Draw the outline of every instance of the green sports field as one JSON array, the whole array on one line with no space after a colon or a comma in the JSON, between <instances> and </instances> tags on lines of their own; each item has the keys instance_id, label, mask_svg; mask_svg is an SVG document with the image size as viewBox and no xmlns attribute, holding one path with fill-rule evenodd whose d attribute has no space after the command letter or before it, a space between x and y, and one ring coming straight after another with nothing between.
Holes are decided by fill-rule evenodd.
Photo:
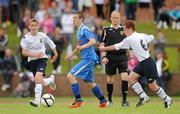
<instances>
[{"instance_id":1,"label":"green sports field","mask_svg":"<svg viewBox=\"0 0 180 114\"><path fill-rule=\"evenodd\" d=\"M98 108L98 101L93 97L84 98L85 104L83 107L76 109L70 109L69 110L68 105L72 102L73 98L67 97L55 97L56 101L54 106L49 108L45 107L42 106L38 108L32 107L28 104L28 101L32 98L0 98L0 114L51 114L49 113L54 114L180 114L180 97L173 97L173 104L171 108L167 109L164 108L163 105L162 101L157 97L151 97L150 102L146 104L141 107L137 108L135 106L136 102L138 99L138 97L130 97L129 100L131 104L131 106L129 107L121 107L119 102L120 102L119 98L117 97L114 98L114 103L113 107L108 107L104 109L102 109Z\"/></svg>"}]
</instances>

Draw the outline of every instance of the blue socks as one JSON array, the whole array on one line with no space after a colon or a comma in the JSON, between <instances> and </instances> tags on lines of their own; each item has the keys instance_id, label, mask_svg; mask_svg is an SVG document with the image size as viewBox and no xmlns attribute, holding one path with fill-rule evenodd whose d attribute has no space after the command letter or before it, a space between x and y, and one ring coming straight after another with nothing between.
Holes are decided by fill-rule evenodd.
<instances>
[{"instance_id":1,"label":"blue socks","mask_svg":"<svg viewBox=\"0 0 180 114\"><path fill-rule=\"evenodd\" d=\"M96 97L100 100L100 103L106 102L107 100L105 98L98 85L96 85L92 90L92 91Z\"/></svg>"},{"instance_id":2,"label":"blue socks","mask_svg":"<svg viewBox=\"0 0 180 114\"><path fill-rule=\"evenodd\" d=\"M76 99L77 100L81 100L80 89L79 85L80 84L76 83L71 85L72 91Z\"/></svg>"},{"instance_id":3,"label":"blue socks","mask_svg":"<svg viewBox=\"0 0 180 114\"><path fill-rule=\"evenodd\" d=\"M105 98L98 85L96 85L92 90L92 91L96 97L100 100L100 103L106 102L107 100ZM80 89L79 84L77 83L73 84L72 83L71 87L74 95L76 99L77 100L81 100Z\"/></svg>"}]
</instances>

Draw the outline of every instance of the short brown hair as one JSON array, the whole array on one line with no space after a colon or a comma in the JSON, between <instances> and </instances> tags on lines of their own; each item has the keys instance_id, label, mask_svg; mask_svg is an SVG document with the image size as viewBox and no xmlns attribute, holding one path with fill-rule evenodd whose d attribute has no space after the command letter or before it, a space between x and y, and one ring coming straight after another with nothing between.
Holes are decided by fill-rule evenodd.
<instances>
[{"instance_id":1,"label":"short brown hair","mask_svg":"<svg viewBox=\"0 0 180 114\"><path fill-rule=\"evenodd\" d=\"M135 31L135 22L131 20L126 20L123 24L127 29L131 29L130 28L134 31Z\"/></svg>"},{"instance_id":2,"label":"short brown hair","mask_svg":"<svg viewBox=\"0 0 180 114\"><path fill-rule=\"evenodd\" d=\"M34 18L33 18L28 21L28 25L33 22L37 22L35 23L39 24L38 20L37 20Z\"/></svg>"},{"instance_id":3,"label":"short brown hair","mask_svg":"<svg viewBox=\"0 0 180 114\"><path fill-rule=\"evenodd\" d=\"M77 14L79 17L79 19L83 19L84 22L84 17L85 19L84 14L82 11L78 11L75 13L73 14Z\"/></svg>"}]
</instances>

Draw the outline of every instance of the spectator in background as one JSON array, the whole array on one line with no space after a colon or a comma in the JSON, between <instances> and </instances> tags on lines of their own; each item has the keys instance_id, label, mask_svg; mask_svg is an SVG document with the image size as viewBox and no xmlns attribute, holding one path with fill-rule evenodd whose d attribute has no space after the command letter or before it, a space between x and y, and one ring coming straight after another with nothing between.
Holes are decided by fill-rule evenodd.
<instances>
[{"instance_id":1,"label":"spectator in background","mask_svg":"<svg viewBox=\"0 0 180 114\"><path fill-rule=\"evenodd\" d=\"M61 58L62 54L62 50L63 52L65 42L66 42L64 38L60 33L61 31L60 27L56 27L54 30L53 39L54 43L55 43L58 55L57 59L56 60L53 64L53 69L52 74L60 74L62 70L61 60L62 56Z\"/></svg>"},{"instance_id":2,"label":"spectator in background","mask_svg":"<svg viewBox=\"0 0 180 114\"><path fill-rule=\"evenodd\" d=\"M136 20L136 13L135 15L136 11L136 8L137 0L125 0L125 12L127 19L134 20Z\"/></svg>"},{"instance_id":3,"label":"spectator in background","mask_svg":"<svg viewBox=\"0 0 180 114\"><path fill-rule=\"evenodd\" d=\"M166 44L166 39L162 31L160 30L158 30L156 38L154 41L154 46L155 50L162 50L163 51Z\"/></svg>"},{"instance_id":4,"label":"spectator in background","mask_svg":"<svg viewBox=\"0 0 180 114\"><path fill-rule=\"evenodd\" d=\"M54 20L54 26L59 26L60 24L59 19L60 21L61 14L61 10L58 9L58 2L54 1L51 2L51 6L48 10L48 14L49 12L52 16Z\"/></svg>"},{"instance_id":5,"label":"spectator in background","mask_svg":"<svg viewBox=\"0 0 180 114\"><path fill-rule=\"evenodd\" d=\"M89 28L90 26L90 28L93 32L95 29L95 25L96 23L95 22L96 20L94 16L93 17L90 11L90 8L89 7L85 7L84 9L84 13L85 17L84 22Z\"/></svg>"},{"instance_id":6,"label":"spectator in background","mask_svg":"<svg viewBox=\"0 0 180 114\"><path fill-rule=\"evenodd\" d=\"M0 59L3 59L5 55L5 50L7 47L8 41L8 37L5 31L5 29L0 29Z\"/></svg>"},{"instance_id":7,"label":"spectator in background","mask_svg":"<svg viewBox=\"0 0 180 114\"><path fill-rule=\"evenodd\" d=\"M21 73L19 74L20 80L20 81L16 87L13 91L13 96L16 97L31 97L32 96L33 88L32 89L34 82L34 77L32 72L26 71L25 73Z\"/></svg>"},{"instance_id":8,"label":"spectator in background","mask_svg":"<svg viewBox=\"0 0 180 114\"><path fill-rule=\"evenodd\" d=\"M52 36L53 32L54 25L54 21L50 13L46 12L44 15L44 18L42 22L41 20L40 27L42 28L43 32L47 33L49 36Z\"/></svg>"},{"instance_id":9,"label":"spectator in background","mask_svg":"<svg viewBox=\"0 0 180 114\"><path fill-rule=\"evenodd\" d=\"M1 88L2 91L5 91L10 88L10 86L12 78L13 75L17 74L16 70L17 70L16 62L11 50L10 49L6 49L5 51L5 55L3 61L3 68L4 66L3 73L3 79L4 83Z\"/></svg>"},{"instance_id":10,"label":"spectator in background","mask_svg":"<svg viewBox=\"0 0 180 114\"><path fill-rule=\"evenodd\" d=\"M44 16L47 11L45 8L45 6L42 2L40 5L39 3L39 10L36 12L35 17L38 21L40 23L44 20Z\"/></svg>"},{"instance_id":11,"label":"spectator in background","mask_svg":"<svg viewBox=\"0 0 180 114\"><path fill-rule=\"evenodd\" d=\"M128 70L131 71L133 70L138 63L138 61L137 56L136 58L134 54L130 49L128 52Z\"/></svg>"},{"instance_id":12,"label":"spectator in background","mask_svg":"<svg viewBox=\"0 0 180 114\"><path fill-rule=\"evenodd\" d=\"M61 30L62 35L66 38L67 42L66 56L70 54L71 54L73 46L73 38L74 28L75 30L74 25L72 20L73 20L72 6L72 2L70 1L68 2L63 14L62 15L61 19L62 31ZM69 64L70 66L72 65L70 64Z\"/></svg>"},{"instance_id":13,"label":"spectator in background","mask_svg":"<svg viewBox=\"0 0 180 114\"><path fill-rule=\"evenodd\" d=\"M103 0L94 0L94 2L96 6L96 13L98 17L104 19L105 18L103 10L103 6L105 1Z\"/></svg>"},{"instance_id":14,"label":"spectator in background","mask_svg":"<svg viewBox=\"0 0 180 114\"><path fill-rule=\"evenodd\" d=\"M157 26L157 28L160 29L161 28L168 29L168 25L170 24L169 14L168 16L169 8L165 5L161 8L160 9L158 13L157 23L158 21Z\"/></svg>"},{"instance_id":15,"label":"spectator in background","mask_svg":"<svg viewBox=\"0 0 180 114\"><path fill-rule=\"evenodd\" d=\"M94 32L96 41L96 44L94 46L95 51L97 55L99 58L99 62L96 64L97 68L100 68L98 69L103 68L102 61L101 60L101 56L100 52L98 48L100 43L101 35L103 31L102 20L101 18L97 18L95 22L95 28Z\"/></svg>"},{"instance_id":16,"label":"spectator in background","mask_svg":"<svg viewBox=\"0 0 180 114\"><path fill-rule=\"evenodd\" d=\"M28 0L28 8L30 9L31 13L31 14L37 12L39 8L38 4L39 5L40 4L40 0Z\"/></svg>"},{"instance_id":17,"label":"spectator in background","mask_svg":"<svg viewBox=\"0 0 180 114\"><path fill-rule=\"evenodd\" d=\"M150 15L150 9L149 11L150 7L151 0L138 0L139 4L139 18L140 22L144 22L148 20L149 20L150 16L149 13Z\"/></svg>"},{"instance_id":18,"label":"spectator in background","mask_svg":"<svg viewBox=\"0 0 180 114\"><path fill-rule=\"evenodd\" d=\"M83 11L85 7L86 8L88 8L86 7L91 8L93 4L92 1L93 0L79 0L78 4L80 12L81 11Z\"/></svg>"},{"instance_id":19,"label":"spectator in background","mask_svg":"<svg viewBox=\"0 0 180 114\"><path fill-rule=\"evenodd\" d=\"M116 0L109 0L109 6L110 4L109 10L110 8L110 14L113 13L111 12L115 10ZM110 16L110 15L109 14L109 16Z\"/></svg>"},{"instance_id":20,"label":"spectator in background","mask_svg":"<svg viewBox=\"0 0 180 114\"><path fill-rule=\"evenodd\" d=\"M180 30L180 4L176 4L174 8L175 9L170 10L169 13L170 18L172 21L172 29L175 29Z\"/></svg>"},{"instance_id":21,"label":"spectator in background","mask_svg":"<svg viewBox=\"0 0 180 114\"><path fill-rule=\"evenodd\" d=\"M66 8L67 0L59 0L58 4L59 2L59 6L58 7L61 12L64 12L65 6Z\"/></svg>"},{"instance_id":22,"label":"spectator in background","mask_svg":"<svg viewBox=\"0 0 180 114\"><path fill-rule=\"evenodd\" d=\"M120 0L114 0L116 1L115 4L115 10L119 12L120 10L120 4L123 2Z\"/></svg>"},{"instance_id":23,"label":"spectator in background","mask_svg":"<svg viewBox=\"0 0 180 114\"><path fill-rule=\"evenodd\" d=\"M20 17L20 8L21 10L20 4L20 0L10 0L10 4L9 2L10 6L10 18L11 22L13 22L14 23L19 21Z\"/></svg>"},{"instance_id":24,"label":"spectator in background","mask_svg":"<svg viewBox=\"0 0 180 114\"><path fill-rule=\"evenodd\" d=\"M153 11L154 17L154 22L157 22L158 12L160 8L164 5L165 0L152 0L152 4L154 12Z\"/></svg>"},{"instance_id":25,"label":"spectator in background","mask_svg":"<svg viewBox=\"0 0 180 114\"><path fill-rule=\"evenodd\" d=\"M2 22L0 22L1 23L4 25L7 20L9 17L9 8L8 10L9 6L9 0L0 0L0 11L1 9L0 13L2 13L1 18L1 20Z\"/></svg>"},{"instance_id":26,"label":"spectator in background","mask_svg":"<svg viewBox=\"0 0 180 114\"><path fill-rule=\"evenodd\" d=\"M80 0L71 0L73 4L73 11L78 11L79 7L78 9L78 1Z\"/></svg>"},{"instance_id":27,"label":"spectator in background","mask_svg":"<svg viewBox=\"0 0 180 114\"><path fill-rule=\"evenodd\" d=\"M24 9L26 10L22 13L24 13L23 16L19 21L17 31L17 36L20 37L26 32L27 28L28 21L31 19L31 13L29 9Z\"/></svg>"},{"instance_id":28,"label":"spectator in background","mask_svg":"<svg viewBox=\"0 0 180 114\"><path fill-rule=\"evenodd\" d=\"M165 52L161 50L157 50L156 53L155 57L157 69L159 78L157 81L157 82L159 85L160 86L166 91L167 90L167 86L168 82L171 78L172 76L170 72L169 71L169 64L166 57L164 55L166 54L164 54Z\"/></svg>"}]
</instances>

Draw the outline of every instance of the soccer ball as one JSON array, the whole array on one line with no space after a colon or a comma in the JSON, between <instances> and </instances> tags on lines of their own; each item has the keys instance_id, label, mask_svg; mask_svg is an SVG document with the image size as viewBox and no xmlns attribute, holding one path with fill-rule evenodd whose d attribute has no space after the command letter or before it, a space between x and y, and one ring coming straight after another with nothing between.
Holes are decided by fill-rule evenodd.
<instances>
[{"instance_id":1,"label":"soccer ball","mask_svg":"<svg viewBox=\"0 0 180 114\"><path fill-rule=\"evenodd\" d=\"M50 107L54 105L55 101L55 99L53 95L48 93L46 94L44 94L41 98L41 104L46 107Z\"/></svg>"}]
</instances>

